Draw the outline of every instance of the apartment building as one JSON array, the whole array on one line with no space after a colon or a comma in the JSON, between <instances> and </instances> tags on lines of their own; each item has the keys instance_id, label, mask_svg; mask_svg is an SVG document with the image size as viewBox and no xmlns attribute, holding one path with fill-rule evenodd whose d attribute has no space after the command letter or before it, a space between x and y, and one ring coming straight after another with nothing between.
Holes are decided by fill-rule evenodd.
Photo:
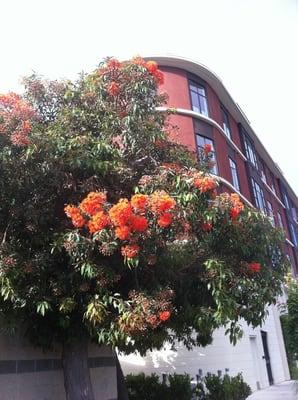
<instances>
[{"instance_id":1,"label":"apartment building","mask_svg":"<svg viewBox=\"0 0 298 400\"><path fill-rule=\"evenodd\" d=\"M237 192L246 204L259 209L271 218L272 224L283 229L286 236L284 248L292 267L292 273L295 277L298 272L298 198L281 171L259 139L244 113L228 92L220 78L205 66L193 61L178 57L149 57L157 62L164 75L164 84L160 90L168 94L168 103L159 110L165 112L168 108L175 109L175 114L171 116L171 122L179 127L178 141L194 151L208 143L212 145L215 164L212 173L218 175L222 191ZM216 330L212 345L205 348L197 348L191 351L178 344L174 348L165 346L162 351L149 353L144 359L135 354L121 359L125 373L143 371L147 373L156 372L164 376L172 372L188 373L195 379L208 372L221 373L228 371L232 374L243 372L244 378L254 390L289 379L289 373L277 306L269 306L268 316L263 326L255 330L243 323L244 338L234 347L230 344L222 329Z\"/></svg>"}]
</instances>

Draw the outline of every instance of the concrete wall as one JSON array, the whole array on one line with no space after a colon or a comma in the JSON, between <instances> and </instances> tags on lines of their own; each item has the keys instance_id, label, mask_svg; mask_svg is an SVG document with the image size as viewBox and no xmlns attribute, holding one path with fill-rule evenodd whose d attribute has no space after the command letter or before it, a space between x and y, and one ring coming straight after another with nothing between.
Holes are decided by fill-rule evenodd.
<instances>
[{"instance_id":1,"label":"concrete wall","mask_svg":"<svg viewBox=\"0 0 298 400\"><path fill-rule=\"evenodd\" d=\"M274 383L278 383L289 379L289 373L277 309L270 306L268 318L262 328L252 329L243 323L244 336L236 346L232 346L229 341L228 337L224 335L224 329L219 329L215 332L213 344L204 348L200 347L195 348L190 352L183 346L178 344L173 348L167 344L163 350L150 352L143 358L137 354L133 354L128 356L120 356L121 364L125 374L143 372L147 374L154 372L160 375L174 373L188 373L195 380L200 368L205 376L206 372L216 373L220 370L224 373L228 368L230 376L242 372L245 380L251 387L253 391L269 386L265 361L262 357L264 354L261 335L261 329L267 332L270 357ZM253 350L255 345L255 357Z\"/></svg>"},{"instance_id":2,"label":"concrete wall","mask_svg":"<svg viewBox=\"0 0 298 400\"><path fill-rule=\"evenodd\" d=\"M51 352L44 352L37 348L33 348L21 337L16 335L14 337L2 335L0 338L0 400L66 400L65 396L63 376L61 360L61 354L59 348ZM89 361L92 383L96 400L116 400L117 396L117 389L115 360L111 351L107 348L91 345L89 348Z\"/></svg>"}]
</instances>

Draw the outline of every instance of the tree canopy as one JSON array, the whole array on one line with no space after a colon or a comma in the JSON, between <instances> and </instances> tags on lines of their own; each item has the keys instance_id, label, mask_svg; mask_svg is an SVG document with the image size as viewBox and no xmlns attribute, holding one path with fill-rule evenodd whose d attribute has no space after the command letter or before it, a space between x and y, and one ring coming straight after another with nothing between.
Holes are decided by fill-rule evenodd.
<instances>
[{"instance_id":1,"label":"tree canopy","mask_svg":"<svg viewBox=\"0 0 298 400\"><path fill-rule=\"evenodd\" d=\"M137 58L123 63L108 58L91 73L81 75L77 81L49 81L33 75L24 80L25 91L23 96L12 93L0 96L0 311L5 324L21 323L32 343L45 347L84 335L100 344L115 346L126 352L137 350L144 354L148 349L161 347L165 341L181 340L186 346L210 344L213 330L222 325L226 325L232 341L236 340L241 331L239 324L241 318L254 326L260 325L265 316L265 305L273 303L280 290L286 262L282 251L283 233L272 226L269 219L261 213L242 204L237 194L222 192L209 170L212 165L212 148L206 146L198 156L177 143L169 140L169 133L174 129L167 115L159 112L156 108L166 102L166 96L157 90L164 77L155 63Z\"/></svg>"}]
</instances>

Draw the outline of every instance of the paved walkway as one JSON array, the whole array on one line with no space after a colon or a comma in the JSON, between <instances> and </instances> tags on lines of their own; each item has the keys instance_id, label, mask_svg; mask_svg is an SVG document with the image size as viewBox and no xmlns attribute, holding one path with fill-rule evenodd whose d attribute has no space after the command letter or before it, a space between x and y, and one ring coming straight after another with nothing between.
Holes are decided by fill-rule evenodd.
<instances>
[{"instance_id":1,"label":"paved walkway","mask_svg":"<svg viewBox=\"0 0 298 400\"><path fill-rule=\"evenodd\" d=\"M258 391L249 396L247 400L298 400L298 382L291 381L287 381L277 385L271 386L270 388Z\"/></svg>"}]
</instances>

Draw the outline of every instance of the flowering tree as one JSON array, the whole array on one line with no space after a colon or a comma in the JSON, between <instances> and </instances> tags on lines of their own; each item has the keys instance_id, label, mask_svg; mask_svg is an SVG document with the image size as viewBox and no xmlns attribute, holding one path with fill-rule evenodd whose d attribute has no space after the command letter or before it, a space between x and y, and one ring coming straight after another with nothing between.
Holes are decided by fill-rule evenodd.
<instances>
[{"instance_id":1,"label":"flowering tree","mask_svg":"<svg viewBox=\"0 0 298 400\"><path fill-rule=\"evenodd\" d=\"M77 82L50 82L33 75L25 80L25 96L11 94L0 96L0 290L0 313L7 324L21 324L28 338L35 344L48 348L53 343L61 343L67 400L93 399L87 360L87 342L92 341L128 352L138 350L143 354L149 349L161 347L165 341L180 340L189 348L210 343L214 329L224 325L233 343L242 334L238 321L242 318L255 327L265 318L265 305L273 302L280 290L285 262L282 250L283 236L264 215L243 205L237 194L218 193L217 182L208 172L212 162L212 148L207 145L201 153L199 164L196 156L183 147L166 139L171 128L166 116L155 110L166 101L166 96L156 94L163 77L156 64L138 58L124 63L109 58L90 74L81 76Z\"/></svg>"}]
</instances>

